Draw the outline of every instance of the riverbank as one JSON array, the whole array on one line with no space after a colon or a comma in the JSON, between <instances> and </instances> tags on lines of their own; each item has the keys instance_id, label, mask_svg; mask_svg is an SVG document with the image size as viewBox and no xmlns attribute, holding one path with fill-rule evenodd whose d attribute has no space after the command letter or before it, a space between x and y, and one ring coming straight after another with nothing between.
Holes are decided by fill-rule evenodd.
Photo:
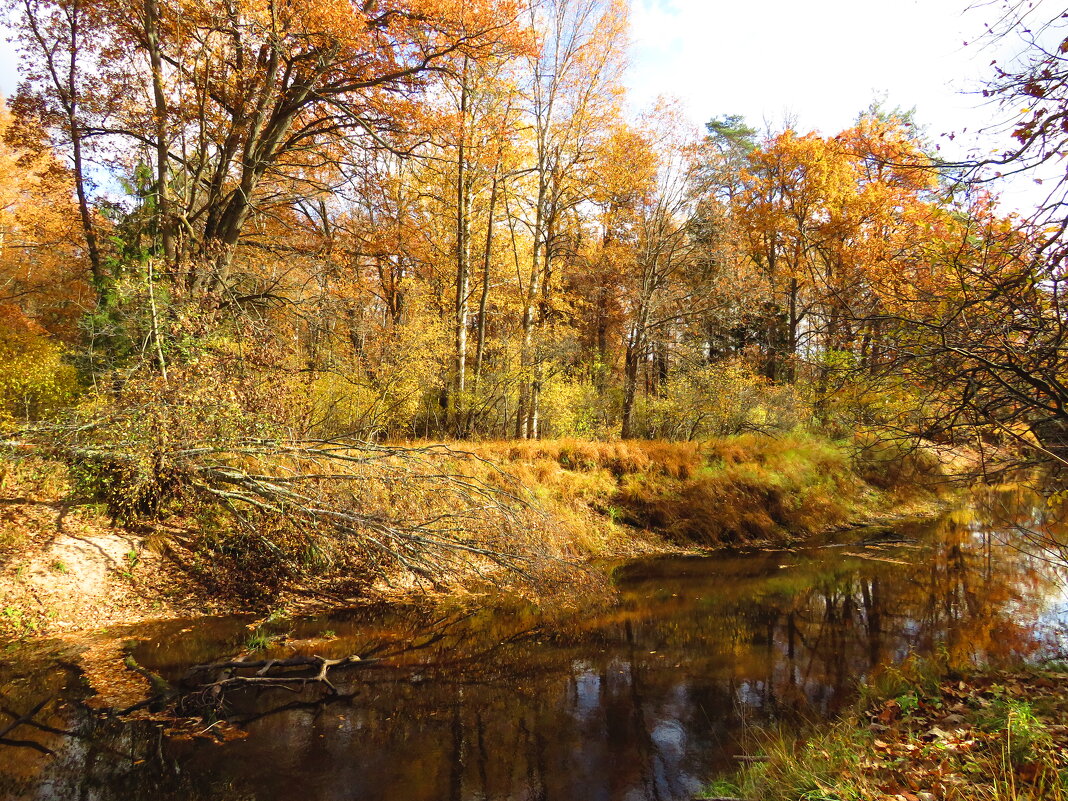
<instances>
[{"instance_id":1,"label":"riverbank","mask_svg":"<svg viewBox=\"0 0 1068 801\"><path fill-rule=\"evenodd\" d=\"M431 584L394 569L352 588L349 579L310 559L286 562L270 559L271 531L232 537L212 525L209 514L176 511L158 520L121 525L109 518L104 505L77 501L78 486L64 465L34 457L3 461L0 494L0 633L22 637L92 629L131 622L234 611L307 610L426 592L441 594L470 592L488 584L512 583L528 595L555 591L580 582L567 570L596 560L652 554L697 552L724 546L780 547L815 540L834 530L906 516L928 516L944 508L947 491L938 482L955 467L932 449L867 452L802 433L777 436L747 435L705 443L551 441L454 443L433 454L437 470L499 489L517 513L513 536L520 535L533 568L523 577L491 564L492 572L472 570L458 580ZM405 502L418 506L420 487L412 485Z\"/></svg>"},{"instance_id":2,"label":"riverbank","mask_svg":"<svg viewBox=\"0 0 1068 801\"><path fill-rule=\"evenodd\" d=\"M714 783L705 793L705 797L736 797L766 801L950 801L1001 799L1008 801L1063 801L1068 798L1068 664L1058 663L1008 670L986 669L948 670L931 662L915 661L883 670L864 691L858 705L832 725L809 731L803 738L771 732L757 735L751 764L731 780Z\"/></svg>"}]
</instances>

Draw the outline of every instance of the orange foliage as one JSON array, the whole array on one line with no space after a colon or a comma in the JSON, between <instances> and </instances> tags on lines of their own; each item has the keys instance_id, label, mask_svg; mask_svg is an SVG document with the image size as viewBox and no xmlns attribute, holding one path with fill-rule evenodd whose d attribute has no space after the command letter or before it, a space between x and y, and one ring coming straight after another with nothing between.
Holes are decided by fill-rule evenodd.
<instances>
[{"instance_id":1,"label":"orange foliage","mask_svg":"<svg viewBox=\"0 0 1068 801\"><path fill-rule=\"evenodd\" d=\"M16 118L0 99L0 302L17 306L20 316L28 317L53 332L69 337L73 336L77 317L92 305L92 295L88 282L88 271L79 246L79 231L71 177L56 159L38 129ZM12 321L12 311L5 314L0 326Z\"/></svg>"}]
</instances>

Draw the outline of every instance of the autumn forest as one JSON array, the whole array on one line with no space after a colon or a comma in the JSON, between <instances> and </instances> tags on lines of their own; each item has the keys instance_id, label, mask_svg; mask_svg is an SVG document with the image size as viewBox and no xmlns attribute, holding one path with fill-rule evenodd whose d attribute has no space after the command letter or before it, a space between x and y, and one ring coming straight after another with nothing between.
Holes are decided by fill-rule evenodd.
<instances>
[{"instance_id":1,"label":"autumn forest","mask_svg":"<svg viewBox=\"0 0 1068 801\"><path fill-rule=\"evenodd\" d=\"M976 436L976 426L1017 438L1038 417L1058 422L1063 415L1057 345L1059 276L1048 235L998 211L991 187L967 183L968 165L942 165L909 114L872 106L847 130L826 134L757 129L739 117L714 118L699 132L666 100L637 117L625 114L621 74L626 56L627 10L622 2L563 0L532 5L501 0L416 0L392 3L102 3L12 2L25 81L3 110L3 413L12 421L42 420L78 400L132 407L154 398L161 423L197 440L220 425L289 438L621 438L695 439L814 423L834 433L885 425L931 437ZM183 414L211 397L212 414Z\"/></svg>"},{"instance_id":2,"label":"autumn forest","mask_svg":"<svg viewBox=\"0 0 1068 801\"><path fill-rule=\"evenodd\" d=\"M697 123L671 91L641 110L625 88L634 31L629 0L0 0L18 62L18 89L0 100L0 642L0 796L170 799L392 797L428 798L642 798L1068 801L1068 701L1065 697L1068 419L1068 29L1065 15L1014 0L992 4L982 44L997 55L981 79L991 147L960 151L912 110L872 100L842 130L819 131L718 110ZM1028 661L1024 675L968 672L1011 656ZM749 735L762 722L783 727L781 747ZM1024 181L1037 199L1025 209L1005 198ZM1062 659L1055 678L1038 673L1041 655ZM800 720L829 725L799 739ZM871 682L854 710L858 675Z\"/></svg>"},{"instance_id":3,"label":"autumn forest","mask_svg":"<svg viewBox=\"0 0 1068 801\"><path fill-rule=\"evenodd\" d=\"M714 117L698 129L669 97L636 114L623 91L629 32L624 0L397 0L368 2L8 0L22 84L0 107L0 408L10 452L64 465L75 497L102 505L113 520L152 526L172 518L211 539L212 564L232 547L229 519L254 539L280 526L290 556L306 569L309 532L328 532L328 564L351 542L420 575L435 572L439 547L467 561L513 554L513 490L439 459L438 446L505 464L537 453L565 469L588 463L614 477L583 498L607 523L654 531L684 524L648 509L677 490L632 486L624 474L650 466L686 481L690 470L663 464L709 461L708 442L744 442L736 462L768 463L768 485L723 491L765 507L797 463L816 484L830 475L827 459L884 491L901 476L944 472L947 455L966 449L973 475L1062 462L1066 429L1063 205L1057 188L1033 215L1001 208L996 176L1053 164L1065 142L1065 52L1022 37L1013 66L993 69L984 94L1013 129L1010 149L950 163L913 113L872 102L846 130L824 133L755 125L737 114ZM720 542L797 529L785 511L766 523L726 523L699 540ZM812 529L848 516L838 498L857 492L822 488L830 514L799 525ZM546 477L539 469L514 478L528 490ZM523 441L546 443L547 452L508 450ZM378 487L361 498L349 491L356 480ZM486 548L469 544L472 527L490 539ZM566 443L585 443L593 455L574 456ZM1022 23L990 34L1018 38Z\"/></svg>"}]
</instances>

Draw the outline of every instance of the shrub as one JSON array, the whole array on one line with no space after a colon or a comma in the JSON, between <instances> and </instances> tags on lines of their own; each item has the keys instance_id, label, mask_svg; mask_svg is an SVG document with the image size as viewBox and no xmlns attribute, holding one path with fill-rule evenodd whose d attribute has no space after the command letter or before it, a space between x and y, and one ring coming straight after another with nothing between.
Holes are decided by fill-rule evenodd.
<instances>
[{"instance_id":1,"label":"shrub","mask_svg":"<svg viewBox=\"0 0 1068 801\"><path fill-rule=\"evenodd\" d=\"M0 308L0 421L21 420L27 421L44 418L71 402L76 392L77 383L75 369L63 360L64 349L41 329L11 307Z\"/></svg>"},{"instance_id":2,"label":"shrub","mask_svg":"<svg viewBox=\"0 0 1068 801\"><path fill-rule=\"evenodd\" d=\"M637 398L635 406L635 429L639 436L655 439L680 440L697 440L734 435L749 430L790 430L809 415L804 403L793 386L774 383L754 372L748 362L737 359L713 364L701 364L671 375L659 394Z\"/></svg>"},{"instance_id":3,"label":"shrub","mask_svg":"<svg viewBox=\"0 0 1068 801\"><path fill-rule=\"evenodd\" d=\"M881 489L910 489L931 485L944 477L940 461L930 445L914 439L862 431L853 438L853 460L857 473L868 483Z\"/></svg>"}]
</instances>

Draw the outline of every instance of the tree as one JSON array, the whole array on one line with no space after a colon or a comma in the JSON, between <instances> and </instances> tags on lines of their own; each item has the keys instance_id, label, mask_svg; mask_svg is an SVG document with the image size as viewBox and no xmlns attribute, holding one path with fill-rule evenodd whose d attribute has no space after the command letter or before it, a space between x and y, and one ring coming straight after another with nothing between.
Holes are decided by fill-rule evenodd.
<instances>
[{"instance_id":1,"label":"tree","mask_svg":"<svg viewBox=\"0 0 1068 801\"><path fill-rule=\"evenodd\" d=\"M991 192L973 186L963 202L945 205L925 223L928 231L907 274L917 276L910 288L898 278L884 295L884 316L875 318L886 331L889 352L886 367L908 375L928 398L917 416L920 432L949 439L982 437L1014 441L1046 462L1064 462L1068 435L1064 378L1068 370L1064 296L1067 275L1065 271L1068 179L1058 163L1068 142L1068 45L1063 14L1039 20L1039 9L1008 1L988 35L994 42L1017 51L1007 62L994 61L994 73L983 94L1001 105L1015 142L1000 154L971 163L971 178L980 184L991 179L989 168L997 168L997 175L1054 171L1054 187L1028 220L1000 215Z\"/></svg>"},{"instance_id":2,"label":"tree","mask_svg":"<svg viewBox=\"0 0 1068 801\"><path fill-rule=\"evenodd\" d=\"M869 348L874 332L866 321L878 306L878 295L871 289L921 235L935 176L911 125L898 117L867 113L851 128L833 137L784 131L745 151L724 144L728 154L745 166L725 188L706 165L714 201L723 204L751 262L763 276L767 299L760 313L751 312L744 329L756 323L759 329L742 337L766 350L764 371L769 378L793 381L802 362L817 368L819 396L827 394L828 360L839 354L867 358L856 351Z\"/></svg>"},{"instance_id":3,"label":"tree","mask_svg":"<svg viewBox=\"0 0 1068 801\"><path fill-rule=\"evenodd\" d=\"M91 276L78 235L78 210L72 199L72 176L59 161L45 139L43 132L29 121L17 118L0 99L0 304L12 304L20 309L20 315L67 339L74 339L76 321L92 304L89 282Z\"/></svg>"},{"instance_id":4,"label":"tree","mask_svg":"<svg viewBox=\"0 0 1068 801\"><path fill-rule=\"evenodd\" d=\"M80 6L61 0L25 0L19 38L30 60L47 66L30 72L22 91L25 106L37 105L47 120L63 120L82 191L88 178L77 164L90 141L96 157L117 164L141 160L152 165L157 238L162 256L193 292L226 292L236 251L250 219L323 188L324 164L337 166L338 146L362 137L369 146L406 150L422 135L417 102L430 77L449 66L446 60L460 53L478 59L513 34L520 5L512 0L406 0L365 4L293 3L282 0L207 0L179 7L148 0L116 0L93 5L93 16L71 16ZM55 66L66 51L73 66L63 73ZM104 103L75 102L91 94L109 99Z\"/></svg>"},{"instance_id":5,"label":"tree","mask_svg":"<svg viewBox=\"0 0 1068 801\"><path fill-rule=\"evenodd\" d=\"M1001 109L1014 142L1001 153L971 164L973 178L990 179L987 168L997 167L996 178L1017 174L1033 176L1039 185L1052 173L1053 184L1046 198L1035 211L1034 219L1043 226L1044 245L1055 261L1063 260L1068 229L1068 177L1061 162L1068 143L1068 35L1065 15L1059 11L1051 18L1040 18L1043 9L1011 0L1002 3L998 23L988 28L987 39L1011 50L1011 57L1003 63L996 59L992 62L993 74L983 91L983 96L995 101Z\"/></svg>"},{"instance_id":6,"label":"tree","mask_svg":"<svg viewBox=\"0 0 1068 801\"><path fill-rule=\"evenodd\" d=\"M641 362L647 359L652 337L664 338L671 324L699 313L701 292L698 284L687 280L686 271L694 266L694 242L688 229L693 216L693 143L680 119L668 109L658 108L651 115L647 149L657 155L645 157L637 147L629 162L636 195L633 211L633 265L626 271L624 304L627 314L620 437L629 438L633 433L633 411ZM666 354L660 354L660 373L666 373Z\"/></svg>"},{"instance_id":7,"label":"tree","mask_svg":"<svg viewBox=\"0 0 1068 801\"><path fill-rule=\"evenodd\" d=\"M103 25L102 6L80 0L62 3L40 2L36 0L10 0L6 7L13 12L22 49L22 75L24 83L14 103L24 117L35 116L55 134L56 144L67 148L77 196L81 227L94 284L99 288L103 286L105 275L97 218L90 203L91 183L86 156L87 120L91 115L106 116L113 106L114 97L95 76L91 64L107 57L94 32ZM31 94L29 86L37 87Z\"/></svg>"},{"instance_id":8,"label":"tree","mask_svg":"<svg viewBox=\"0 0 1068 801\"><path fill-rule=\"evenodd\" d=\"M1068 328L1064 305L1065 279L1062 267L1052 269L1043 256L1043 240L1012 218L999 217L990 196L981 196L964 209L943 211L916 255L928 279L895 281L893 288L884 287L882 315L886 357L878 373L906 377L924 398L913 419L921 435L953 441L975 441L976 437L1013 442L1030 450L1037 442L1043 460L1063 460L1068 452L1068 387L1065 383Z\"/></svg>"},{"instance_id":9,"label":"tree","mask_svg":"<svg viewBox=\"0 0 1068 801\"><path fill-rule=\"evenodd\" d=\"M541 6L530 6L529 26L535 33L538 50L529 60L525 110L530 119L534 138L533 195L529 217L525 220L533 240L526 282L520 286L522 342L520 346L522 378L515 421L516 437L537 438L541 361L536 351L535 333L541 323L554 287L554 260L561 255L565 240L560 229L565 215L589 195L584 182L595 148L616 115L626 23L626 7L617 0L550 0Z\"/></svg>"}]
</instances>

